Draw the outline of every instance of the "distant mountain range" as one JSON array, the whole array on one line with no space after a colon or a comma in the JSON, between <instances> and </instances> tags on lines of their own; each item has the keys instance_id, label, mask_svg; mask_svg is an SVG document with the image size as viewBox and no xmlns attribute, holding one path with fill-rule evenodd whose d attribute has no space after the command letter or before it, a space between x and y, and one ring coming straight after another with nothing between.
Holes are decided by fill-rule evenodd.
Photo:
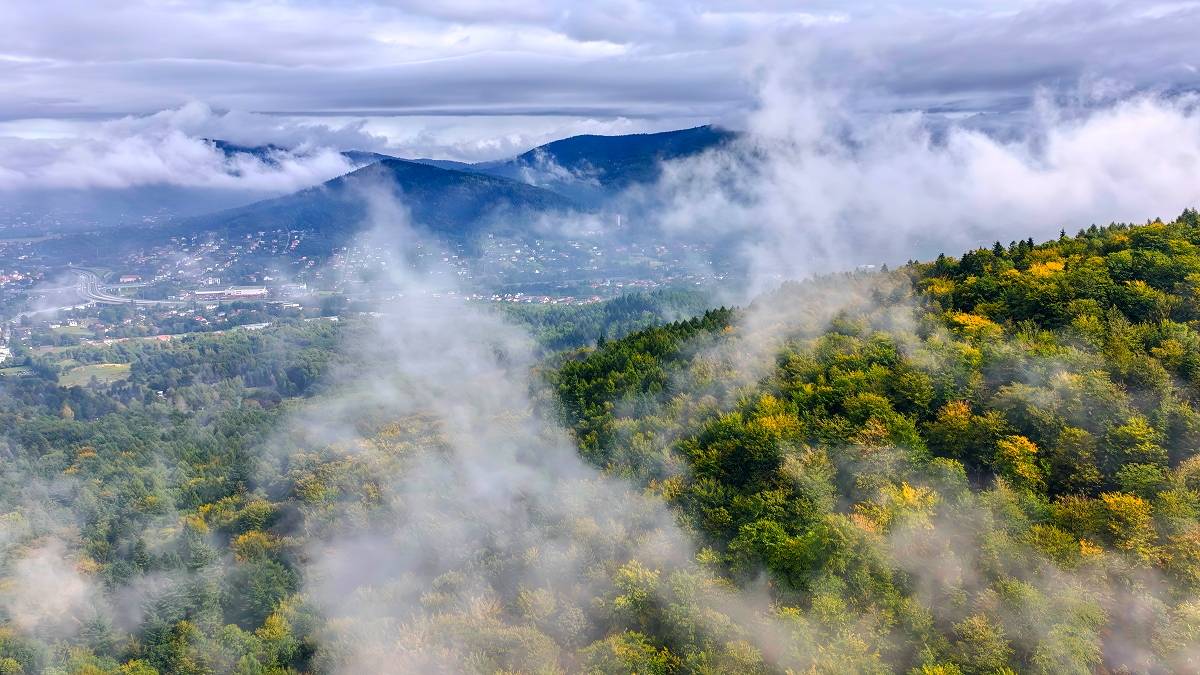
<instances>
[{"instance_id":1,"label":"distant mountain range","mask_svg":"<svg viewBox=\"0 0 1200 675\"><path fill-rule=\"evenodd\" d=\"M602 208L607 199L632 185L657 180L662 162L695 155L733 139L735 134L709 125L690 129L658 133L615 136L581 135L549 143L507 160L471 164L437 159L402 159L365 151L347 151L342 154L361 168L323 184L296 193L185 220L186 228L238 232L285 227L309 231L335 241L357 229L366 219L365 194L382 189L394 194L408 207L414 222L452 239L468 239L484 229L513 225L545 213L588 212ZM246 152L267 161L282 149L273 146L245 147L212 140L226 153Z\"/></svg>"},{"instance_id":2,"label":"distant mountain range","mask_svg":"<svg viewBox=\"0 0 1200 675\"><path fill-rule=\"evenodd\" d=\"M689 129L656 133L613 136L581 135L549 143L526 152L513 159L472 165L474 170L541 186L561 193L581 202L593 205L634 184L653 182L659 177L661 162L695 155L732 140L736 134L711 126L702 126Z\"/></svg>"},{"instance_id":3,"label":"distant mountain range","mask_svg":"<svg viewBox=\"0 0 1200 675\"><path fill-rule=\"evenodd\" d=\"M368 219L368 199L373 192L393 195L406 206L414 222L451 239L469 239L486 226L503 228L505 223L518 222L543 214L577 210L577 204L554 192L508 179L480 173L443 169L423 163L393 158L385 158L318 186L285 196L215 213L187 219L184 224L188 230L204 230L238 234L251 231L284 228L307 231L327 240L337 241L361 227Z\"/></svg>"},{"instance_id":4,"label":"distant mountain range","mask_svg":"<svg viewBox=\"0 0 1200 675\"><path fill-rule=\"evenodd\" d=\"M481 229L547 212L579 211L596 212L608 209L612 198L632 185L656 181L663 161L696 155L734 139L735 133L708 126L669 132L615 136L582 135L551 142L506 160L472 163L427 158L405 159L363 150L341 151L351 172L315 187L280 197L264 188L187 186L155 184L119 188L37 189L8 195L0 207L0 227L8 237L93 232L100 236L123 238L122 229L145 235L147 227L173 234L189 231L258 229L283 226L330 233L355 230L364 213L353 197L357 187L369 182L376 190L382 182L403 198L416 221L451 237L468 236ZM237 157L252 157L263 164L283 168L283 161L303 157L312 149L268 145L250 146L212 138L203 139L238 166ZM387 172L362 170L386 162Z\"/></svg>"},{"instance_id":5,"label":"distant mountain range","mask_svg":"<svg viewBox=\"0 0 1200 675\"><path fill-rule=\"evenodd\" d=\"M219 139L208 139L203 140L224 154L226 158L234 158L238 155L248 155L269 166L278 166L280 158L295 154L302 154L285 147L273 144L269 144L254 146L246 146ZM388 155L368 151L348 150L339 153L356 169L385 159L395 159Z\"/></svg>"}]
</instances>

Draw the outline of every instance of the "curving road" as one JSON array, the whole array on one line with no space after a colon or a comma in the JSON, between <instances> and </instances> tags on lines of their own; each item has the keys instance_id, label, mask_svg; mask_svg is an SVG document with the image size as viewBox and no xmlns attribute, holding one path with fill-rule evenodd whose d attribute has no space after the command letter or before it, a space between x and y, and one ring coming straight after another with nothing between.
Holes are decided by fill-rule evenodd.
<instances>
[{"instance_id":1,"label":"curving road","mask_svg":"<svg viewBox=\"0 0 1200 675\"><path fill-rule=\"evenodd\" d=\"M107 286L102 285L98 276L89 270L78 268L71 268L77 276L76 290L83 299L102 304L115 304L143 306L179 306L188 304L182 301L166 300L151 300L131 298L112 294Z\"/></svg>"}]
</instances>

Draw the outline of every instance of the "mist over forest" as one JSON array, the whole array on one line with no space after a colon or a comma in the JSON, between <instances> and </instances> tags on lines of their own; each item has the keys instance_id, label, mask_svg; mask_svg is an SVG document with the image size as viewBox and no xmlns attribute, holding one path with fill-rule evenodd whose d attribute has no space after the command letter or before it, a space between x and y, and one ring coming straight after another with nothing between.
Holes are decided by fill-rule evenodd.
<instances>
[{"instance_id":1,"label":"mist over forest","mask_svg":"<svg viewBox=\"0 0 1200 675\"><path fill-rule=\"evenodd\" d=\"M0 674L827 673L930 675L1200 672L1200 91L1193 46L1200 13L1193 3L1054 0L1000 3L812 3L516 2L503 11L478 3L117 2L86 8L17 0L0 33L0 301Z\"/></svg>"}]
</instances>

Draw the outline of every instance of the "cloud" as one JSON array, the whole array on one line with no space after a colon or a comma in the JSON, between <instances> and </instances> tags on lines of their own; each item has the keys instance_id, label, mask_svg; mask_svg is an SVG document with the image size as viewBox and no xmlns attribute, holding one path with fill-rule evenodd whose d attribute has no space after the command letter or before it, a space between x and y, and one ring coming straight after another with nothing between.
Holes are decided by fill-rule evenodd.
<instances>
[{"instance_id":1,"label":"cloud","mask_svg":"<svg viewBox=\"0 0 1200 675\"><path fill-rule=\"evenodd\" d=\"M196 103L147 116L130 116L94 125L87 135L37 139L0 137L0 190L119 188L159 185L281 193L302 189L345 173L355 168L336 148L379 145L381 140L362 131L360 124L335 129L326 126L297 124L260 115L236 112L219 113L202 104ZM263 156L244 152L225 153L209 139L254 145L275 144L282 145Z\"/></svg>"},{"instance_id":2,"label":"cloud","mask_svg":"<svg viewBox=\"0 0 1200 675\"><path fill-rule=\"evenodd\" d=\"M488 309L449 297L439 262L421 258L419 244L430 245L411 225L401 197L383 185L364 194L371 215L360 245L387 255L372 288L382 299L376 320L357 329L351 325L342 352L351 356L321 397L299 411L281 430L263 464L259 480L270 485L313 456L367 478L372 496L365 504L348 485L342 497L320 504L303 504L310 549L303 558L304 593L315 602L327 624L320 645L321 668L337 672L454 672L495 669L478 662L479 652L504 653L505 636L524 631L523 646L495 666L529 671L558 662L558 647L543 633L579 632L563 643L582 640L606 620L591 599L606 594L609 583L599 563L637 560L664 573L687 572L709 580L696 604L711 613L694 616L693 631L730 631L718 617L733 617L733 625L773 661L781 658L782 630L771 618L770 604L754 593L735 594L705 575L695 563L693 546L664 503L586 465L563 430L543 419L531 394L534 358L531 338ZM522 603L513 595L543 593L553 605L537 629L506 614Z\"/></svg>"},{"instance_id":3,"label":"cloud","mask_svg":"<svg viewBox=\"0 0 1200 675\"><path fill-rule=\"evenodd\" d=\"M427 157L473 162L511 158L539 145L579 134L616 135L665 131L702 125L710 121L704 117L666 117L653 119L598 115L510 115L460 116L415 115L399 117L366 117L363 128L366 132L387 138L388 143L385 151L398 156L414 158Z\"/></svg>"},{"instance_id":4,"label":"cloud","mask_svg":"<svg viewBox=\"0 0 1200 675\"><path fill-rule=\"evenodd\" d=\"M1093 106L1091 99L1071 103L1043 96L1021 133L1004 136L920 113L860 114L849 109L841 96L796 78L774 74L764 77L760 107L748 118L748 133L731 148L667 164L659 185L630 194L631 202L648 211L667 236L723 237L734 242L735 253L758 278L757 291L787 279L865 264L891 263L1030 236L1041 238L1113 221L1139 222L1156 216L1171 217L1200 202L1200 187L1194 179L1200 169L1200 111L1196 98L1139 95Z\"/></svg>"},{"instance_id":5,"label":"cloud","mask_svg":"<svg viewBox=\"0 0 1200 675\"><path fill-rule=\"evenodd\" d=\"M289 148L308 146L325 146L340 149L354 149L369 150L381 148L388 139L364 130L365 122L359 119L336 125L235 110L219 112L204 103L194 101L177 108L165 110L147 116L128 116L102 124L101 128L116 134L129 136L177 131L189 136L222 140L249 146L271 144Z\"/></svg>"},{"instance_id":6,"label":"cloud","mask_svg":"<svg viewBox=\"0 0 1200 675\"><path fill-rule=\"evenodd\" d=\"M91 579L80 572L67 554L66 545L56 538L36 545L19 555L13 563L9 590L0 601L14 624L24 632L41 632L60 638L79 632L86 621L96 616L97 591Z\"/></svg>"},{"instance_id":7,"label":"cloud","mask_svg":"<svg viewBox=\"0 0 1200 675\"><path fill-rule=\"evenodd\" d=\"M232 2L189 0L167 4L128 0L83 7L60 0L10 2L0 33L0 117L10 118L151 112L201 99L223 108L301 113L454 114L583 114L636 117L727 116L744 109L755 97L741 72L761 43L772 38L820 52L819 67L831 81L854 79L873 93L866 106L1005 110L1023 104L1032 88L1091 77L1118 79L1138 88L1195 88L1199 80L1189 27L1197 22L1200 7L1185 1L1081 0L1010 0L1004 3L925 1L783 3L776 1L682 3L659 0L611 0L582 4L557 0L526 0L497 7L476 1L383 3Z\"/></svg>"},{"instance_id":8,"label":"cloud","mask_svg":"<svg viewBox=\"0 0 1200 675\"><path fill-rule=\"evenodd\" d=\"M583 5L553 0L507 3L502 11L475 0L347 3L186 1L166 4L128 0L81 8L61 0L18 0L0 28L0 128L25 141L1 140L0 186L52 184L115 185L154 183L225 185L234 182L277 192L309 185L336 170L329 156L308 157L272 171L220 166L220 159L164 130L249 144L368 149L476 162L510 156L551 139L578 133L623 133L680 128L713 121L743 127L759 96L757 71L781 68L780 54L807 53L806 71L817 88L844 91L838 105L869 114L918 109L946 113L989 113L972 121L1002 131L1026 124L1036 91L1070 92L1081 80L1121 95L1176 94L1200 87L1200 62L1193 56L1191 28L1200 18L1200 5L1179 0L1095 2L1082 0L1011 0L1007 2L810 2L801 7L773 0L692 4L645 0L611 0ZM74 122L75 135L98 136L95 142L27 143L47 122L98 118L110 123ZM92 176L69 162L97 162ZM199 161L204 167L190 176L183 165Z\"/></svg>"}]
</instances>

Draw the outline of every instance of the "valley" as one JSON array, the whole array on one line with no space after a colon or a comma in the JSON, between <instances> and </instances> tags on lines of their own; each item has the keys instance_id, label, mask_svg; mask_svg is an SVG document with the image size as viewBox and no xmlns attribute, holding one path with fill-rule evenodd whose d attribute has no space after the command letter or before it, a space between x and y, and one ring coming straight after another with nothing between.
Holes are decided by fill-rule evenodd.
<instances>
[{"instance_id":1,"label":"valley","mask_svg":"<svg viewBox=\"0 0 1200 675\"><path fill-rule=\"evenodd\" d=\"M187 330L222 324L232 303L257 321L263 312L242 307L245 303L265 302L268 312L311 316L366 311L397 289L377 280L399 264L430 273L429 298L507 304L578 305L598 302L632 292L679 288L711 293L727 284L734 271L709 242L665 238L604 209L601 186L624 189L640 180L654 180L656 162L706 151L733 136L706 128L633 137L583 137L557 142L502 163L445 168L368 153L350 154L362 167L321 187L227 211L44 238L14 238L0 241L0 316L14 323L2 336L8 349L45 339L56 320L88 325L97 339L126 336L130 319L125 313L117 325L101 317L103 306L122 306L144 315L138 325L188 318ZM403 251L383 250L360 239L360 230L370 229L363 195L369 190L396 191L404 228L411 217L428 236ZM587 205L524 182L562 161L573 173L596 177ZM280 148L250 148L215 142L227 156L271 157ZM390 223L373 225L385 239ZM560 176L558 189L572 192Z\"/></svg>"},{"instance_id":2,"label":"valley","mask_svg":"<svg viewBox=\"0 0 1200 675\"><path fill-rule=\"evenodd\" d=\"M1200 673L1200 76L1195 52L1200 3L1188 0L669 1L355 2L170 0L6 0L0 18L0 675L1165 675Z\"/></svg>"},{"instance_id":3,"label":"valley","mask_svg":"<svg viewBox=\"0 0 1200 675\"><path fill-rule=\"evenodd\" d=\"M856 271L790 284L736 309L707 309L703 298L657 293L494 316L495 305L437 304L417 293L377 300L376 311L306 319L303 308L282 314L271 303L219 305L224 313L263 321L163 335L19 346L0 372L0 416L31 483L5 485L6 508L35 495L42 475L70 476L80 496L56 503L55 523L77 520L87 575L114 589L159 576L130 634L102 621L74 642L70 663L151 668L174 673L189 661L219 671L228 658L308 671L328 630L356 651L394 650L393 638L358 632L380 616L417 624L426 643L397 652L406 668L422 669L464 643L491 667L663 668L766 672L795 669L880 671L1025 664L1035 672L1145 664L1107 646L1103 636L1130 598L1159 608L1134 622L1155 641L1141 657L1184 667L1191 655L1172 636L1190 621L1197 525L1193 329L1199 307L1185 288L1200 266L1200 221L1191 209L1174 222L1092 228L1056 241L984 248L888 271ZM400 560L412 546L446 555L437 527L480 498L499 511L475 516L478 533L452 533L463 547L433 570L381 568L373 582L354 582L352 607L327 597L312 575L359 565L345 554ZM531 477L512 476L517 503L539 500L533 520L514 531L509 498L460 483L423 483L421 463L445 453L482 465L541 466ZM514 326L526 326L540 346L527 358L516 345L463 362L480 329L502 340ZM63 658L29 637L0 636L0 653L33 671ZM509 459L473 439L520 436L536 455ZM732 592L766 571L770 604L748 608ZM493 402L479 381L523 377L525 367L541 375ZM446 391L446 414L426 394L407 402L393 398L410 386ZM103 308L141 324L139 313L175 310L120 304ZM368 553L359 550L361 534L394 529ZM519 537L512 543L469 544L488 533ZM573 569L566 579L542 578L541 565ZM571 443L560 447L549 430L560 422ZM434 514L429 521L399 517L412 507ZM95 289L96 275L81 270L79 284ZM424 595L416 606L396 599L407 592ZM698 542L690 550L667 522ZM583 588L569 581L581 573L595 580ZM1130 581L1153 574L1153 587ZM558 487L539 486L547 471Z\"/></svg>"}]
</instances>

